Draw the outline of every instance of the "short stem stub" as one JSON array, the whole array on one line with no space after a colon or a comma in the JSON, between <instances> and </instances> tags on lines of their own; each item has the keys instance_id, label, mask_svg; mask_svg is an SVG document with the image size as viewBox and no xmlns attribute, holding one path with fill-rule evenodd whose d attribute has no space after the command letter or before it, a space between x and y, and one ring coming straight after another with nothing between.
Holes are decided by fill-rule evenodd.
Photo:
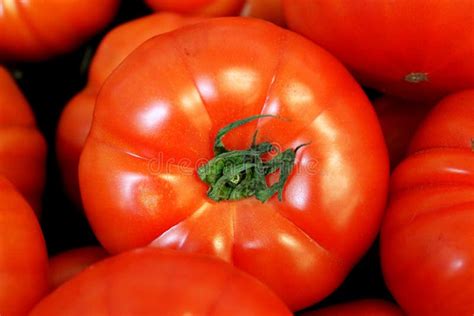
<instances>
[{"instance_id":1,"label":"short stem stub","mask_svg":"<svg viewBox=\"0 0 474 316\"><path fill-rule=\"evenodd\" d=\"M231 200L240 200L254 196L262 202L265 202L277 193L280 201L282 200L283 189L287 180L293 169L297 150L309 144L303 144L294 149L288 149L282 152L278 151L277 147L267 141L256 145L256 138L257 132L255 132L252 144L248 150L230 150L226 149L222 141L223 137L232 130L257 119L267 117L276 117L272 115L256 115L251 117L234 122L219 130L217 134L214 146L214 151L215 157L209 161L206 165L200 167L197 172L201 180L209 185L208 195L211 199L216 201ZM275 183L269 186L265 177L280 170L279 180ZM261 156L272 153L277 153L272 159L264 160Z\"/></svg>"}]
</instances>

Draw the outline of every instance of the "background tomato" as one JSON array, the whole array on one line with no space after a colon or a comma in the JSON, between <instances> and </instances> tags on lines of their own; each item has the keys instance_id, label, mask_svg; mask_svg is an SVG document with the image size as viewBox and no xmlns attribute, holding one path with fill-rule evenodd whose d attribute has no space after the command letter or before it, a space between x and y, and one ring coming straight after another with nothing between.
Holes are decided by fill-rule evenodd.
<instances>
[{"instance_id":1,"label":"background tomato","mask_svg":"<svg viewBox=\"0 0 474 316\"><path fill-rule=\"evenodd\" d=\"M332 53L350 68L354 74L363 84L388 94L406 98L423 99L436 99L449 93L474 86L474 12L472 0L416 0L373 1L365 0L356 1L334 0L284 0L284 10L288 26L293 30L306 36Z\"/></svg>"},{"instance_id":2,"label":"background tomato","mask_svg":"<svg viewBox=\"0 0 474 316\"><path fill-rule=\"evenodd\" d=\"M41 207L41 199L45 178L46 143L42 135L36 127L35 119L31 110L26 100L7 71L0 65L0 174L9 179L23 195L39 215Z\"/></svg>"},{"instance_id":3,"label":"background tomato","mask_svg":"<svg viewBox=\"0 0 474 316\"><path fill-rule=\"evenodd\" d=\"M282 4L282 0L246 0L245 6L243 8L240 15L247 16L262 19L269 21L281 26L285 25Z\"/></svg>"},{"instance_id":4,"label":"background tomato","mask_svg":"<svg viewBox=\"0 0 474 316\"><path fill-rule=\"evenodd\" d=\"M186 14L194 14L199 15L214 16L237 15L241 10L244 4L245 0L191 0L185 1L163 0L144 0L148 5L155 10L171 11Z\"/></svg>"},{"instance_id":5,"label":"background tomato","mask_svg":"<svg viewBox=\"0 0 474 316\"><path fill-rule=\"evenodd\" d=\"M386 301L378 300L372 300L366 299L368 300L352 301L354 302L345 303L302 314L302 316L403 316L404 314L399 308L392 304Z\"/></svg>"},{"instance_id":6,"label":"background tomato","mask_svg":"<svg viewBox=\"0 0 474 316\"><path fill-rule=\"evenodd\" d=\"M112 30L102 41L93 58L89 72L88 82L85 88L80 92L67 104L62 113L58 126L56 143L58 159L68 194L78 205L81 203L78 180L78 170L79 158L90 129L96 97L103 83L110 73L137 47L145 41L156 35L167 32L188 24L198 22L199 18L186 18L170 13L157 13L121 25Z\"/></svg>"},{"instance_id":7,"label":"background tomato","mask_svg":"<svg viewBox=\"0 0 474 316\"><path fill-rule=\"evenodd\" d=\"M47 291L47 254L41 230L33 211L28 204L5 178L0 176L0 301L0 316L18 316L25 315L32 307Z\"/></svg>"},{"instance_id":8,"label":"background tomato","mask_svg":"<svg viewBox=\"0 0 474 316\"><path fill-rule=\"evenodd\" d=\"M474 154L472 140L474 133L474 90L468 90L450 96L442 100L429 115L416 134L410 148L410 155L398 166L393 175L391 183L391 198L387 214L382 227L381 242L382 266L387 285L402 308L410 315L472 315L474 311L474 239L473 231L474 223Z\"/></svg>"},{"instance_id":9,"label":"background tomato","mask_svg":"<svg viewBox=\"0 0 474 316\"><path fill-rule=\"evenodd\" d=\"M103 261L86 270L48 296L32 310L31 316L50 315L161 315L210 315L219 316L246 315L250 316L283 315L291 315L286 306L268 289L256 280L220 260L207 257L154 249L140 249L132 252L125 253Z\"/></svg>"},{"instance_id":10,"label":"background tomato","mask_svg":"<svg viewBox=\"0 0 474 316\"><path fill-rule=\"evenodd\" d=\"M86 213L98 238L108 251L119 252L151 243L155 246L216 255L262 280L278 293L294 309L299 309L323 298L338 287L375 238L384 208L388 181L388 159L382 135L375 114L361 89L342 66L326 52L301 37L265 22L240 18L223 18L203 22L152 39L136 50L117 68L102 87L97 100L93 124L80 161L80 185ZM215 203L206 196L206 187L194 171L198 162L213 157L212 144L219 129L232 122L258 113L278 115L285 119L260 119L233 132L223 140L232 149L249 148L254 131L258 127L257 141L271 141L285 149L312 142L298 152L295 170L285 188L282 203L275 198L265 203L250 199L234 202Z\"/></svg>"},{"instance_id":11,"label":"background tomato","mask_svg":"<svg viewBox=\"0 0 474 316\"><path fill-rule=\"evenodd\" d=\"M50 290L53 290L79 273L92 264L105 258L109 255L107 253L103 248L94 246L86 247L74 249L67 251L50 258L48 273Z\"/></svg>"},{"instance_id":12,"label":"background tomato","mask_svg":"<svg viewBox=\"0 0 474 316\"><path fill-rule=\"evenodd\" d=\"M209 16L223 16L238 15L249 16L267 20L280 25L284 25L284 20L282 6L282 0L191 0L185 1L163 0L146 0L147 4L155 10L164 10L182 13L185 14L195 14Z\"/></svg>"},{"instance_id":13,"label":"background tomato","mask_svg":"<svg viewBox=\"0 0 474 316\"><path fill-rule=\"evenodd\" d=\"M416 102L403 100L387 96L383 96L373 100L373 106L378 116L389 152L390 162L392 168L396 167L406 154L409 145L415 132L434 104L431 102Z\"/></svg>"},{"instance_id":14,"label":"background tomato","mask_svg":"<svg viewBox=\"0 0 474 316\"><path fill-rule=\"evenodd\" d=\"M9 0L0 0L0 60L41 60L59 54L71 51L100 30L113 18L120 0L85 1L81 0L32 0L27 1Z\"/></svg>"}]
</instances>

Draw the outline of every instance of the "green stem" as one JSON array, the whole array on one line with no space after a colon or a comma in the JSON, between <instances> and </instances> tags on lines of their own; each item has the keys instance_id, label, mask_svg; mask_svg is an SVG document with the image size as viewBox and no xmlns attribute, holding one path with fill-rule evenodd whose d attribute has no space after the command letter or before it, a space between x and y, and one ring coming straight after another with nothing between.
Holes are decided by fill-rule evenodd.
<instances>
[{"instance_id":1,"label":"green stem","mask_svg":"<svg viewBox=\"0 0 474 316\"><path fill-rule=\"evenodd\" d=\"M217 134L214 146L215 157L206 164L198 169L198 174L201 180L209 185L208 196L215 201L230 200L240 200L254 196L260 201L265 202L278 192L278 198L281 202L284 187L293 168L297 150L309 144L303 144L294 149L288 149L279 153L273 158L265 161L262 159L262 155L279 150L269 142L256 144L257 131L255 132L250 148L246 150L228 150L223 143L224 136L231 131L243 125L255 120L266 117L276 117L272 115L256 115L232 123L219 130ZM280 172L279 181L268 187L266 177L279 170Z\"/></svg>"}]
</instances>

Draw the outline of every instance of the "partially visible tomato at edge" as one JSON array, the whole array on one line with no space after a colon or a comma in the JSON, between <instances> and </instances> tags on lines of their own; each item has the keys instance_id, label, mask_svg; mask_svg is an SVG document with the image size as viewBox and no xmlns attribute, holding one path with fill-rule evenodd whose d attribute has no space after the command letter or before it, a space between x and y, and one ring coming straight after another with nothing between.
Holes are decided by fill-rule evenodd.
<instances>
[{"instance_id":1,"label":"partially visible tomato at edge","mask_svg":"<svg viewBox=\"0 0 474 316\"><path fill-rule=\"evenodd\" d=\"M291 316L290 312L274 293L257 280L222 261L211 257L187 254L173 251L149 248L138 249L106 259L88 268L71 280L65 283L40 302L31 312L29 316L46 316L59 315L63 316L92 315L96 316L109 315L128 316L169 315L258 316Z\"/></svg>"},{"instance_id":2,"label":"partially visible tomato at edge","mask_svg":"<svg viewBox=\"0 0 474 316\"><path fill-rule=\"evenodd\" d=\"M36 121L32 111L26 99L7 70L0 66L0 175L5 176L27 200L39 216L41 209L41 205L43 190L45 183L47 145L43 136L36 126Z\"/></svg>"},{"instance_id":3,"label":"partially visible tomato at edge","mask_svg":"<svg viewBox=\"0 0 474 316\"><path fill-rule=\"evenodd\" d=\"M381 249L382 269L387 286L401 307L410 315L424 316L435 315L462 315L471 316L474 312L474 162L474 89L469 89L446 97L437 104L424 121L415 135L409 149L409 154L395 170L391 179L390 200L381 233Z\"/></svg>"},{"instance_id":4,"label":"partially visible tomato at edge","mask_svg":"<svg viewBox=\"0 0 474 316\"><path fill-rule=\"evenodd\" d=\"M360 0L356 1L338 0L283 0L284 15L290 29L303 35L325 48L347 66L363 85L376 89L383 93L401 98L435 102L446 95L474 86L474 5L472 0L402 0L378 1Z\"/></svg>"},{"instance_id":5,"label":"partially visible tomato at edge","mask_svg":"<svg viewBox=\"0 0 474 316\"><path fill-rule=\"evenodd\" d=\"M0 316L25 316L33 306L46 294L48 289L47 274L47 256L45 243L40 226L32 209L6 178L0 175Z\"/></svg>"},{"instance_id":6,"label":"partially visible tomato at edge","mask_svg":"<svg viewBox=\"0 0 474 316\"><path fill-rule=\"evenodd\" d=\"M107 25L112 19L117 11L120 1L116 0L87 1L81 0L30 0L26 1L14 0L0 0L0 61L40 61L54 56L72 51Z\"/></svg>"}]
</instances>

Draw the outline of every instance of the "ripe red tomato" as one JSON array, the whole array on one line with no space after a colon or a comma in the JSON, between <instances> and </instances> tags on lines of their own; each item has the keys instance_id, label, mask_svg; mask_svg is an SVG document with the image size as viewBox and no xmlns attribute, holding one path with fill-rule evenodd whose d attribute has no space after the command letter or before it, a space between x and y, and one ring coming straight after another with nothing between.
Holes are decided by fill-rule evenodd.
<instances>
[{"instance_id":1,"label":"ripe red tomato","mask_svg":"<svg viewBox=\"0 0 474 316\"><path fill-rule=\"evenodd\" d=\"M46 143L42 135L36 127L35 119L31 110L26 100L7 71L2 67L0 67L0 174L9 179L28 201L35 210L39 213L41 206L41 198L44 186L45 175Z\"/></svg>"},{"instance_id":2,"label":"ripe red tomato","mask_svg":"<svg viewBox=\"0 0 474 316\"><path fill-rule=\"evenodd\" d=\"M362 84L375 88L387 94L414 99L436 99L456 91L474 86L474 12L472 0L415 0L370 1L366 0L353 1L337 0L284 0L284 11L288 26L292 29L306 36L332 53L352 70L355 76L361 80Z\"/></svg>"},{"instance_id":3,"label":"ripe red tomato","mask_svg":"<svg viewBox=\"0 0 474 316\"><path fill-rule=\"evenodd\" d=\"M396 167L406 154L408 147L418 127L429 112L433 106L432 102L412 102L387 96L383 96L373 101L373 105L379 119L389 152L390 162L392 168Z\"/></svg>"},{"instance_id":4,"label":"ripe red tomato","mask_svg":"<svg viewBox=\"0 0 474 316\"><path fill-rule=\"evenodd\" d=\"M381 255L383 272L388 287L402 308L410 315L472 315L474 311L474 173L474 149L472 144L474 133L474 90L468 90L448 97L442 100L429 115L416 134L410 148L410 155L396 168L391 181L391 198L381 235Z\"/></svg>"},{"instance_id":5,"label":"ripe red tomato","mask_svg":"<svg viewBox=\"0 0 474 316\"><path fill-rule=\"evenodd\" d=\"M313 311L302 314L302 316L403 316L404 314L398 307L392 304L382 300L368 299L367 300L363 300L340 304L332 306L315 311Z\"/></svg>"},{"instance_id":6,"label":"ripe red tomato","mask_svg":"<svg viewBox=\"0 0 474 316\"><path fill-rule=\"evenodd\" d=\"M269 289L253 278L220 260L208 257L149 248L136 250L107 259L92 266L70 281L65 283L36 306L29 316L74 315L203 315L224 316L240 315L268 316L291 315L288 309Z\"/></svg>"},{"instance_id":7,"label":"ripe red tomato","mask_svg":"<svg viewBox=\"0 0 474 316\"><path fill-rule=\"evenodd\" d=\"M101 43L93 59L91 64L87 86L67 104L60 118L57 133L56 143L58 159L67 191L69 195L77 204L81 203L78 180L78 168L79 158L91 126L95 101L99 90L105 80L120 63L137 47L145 41L156 35L171 31L187 24L194 23L201 19L195 18L187 18L171 13L157 13L120 25L107 34Z\"/></svg>"},{"instance_id":8,"label":"ripe red tomato","mask_svg":"<svg viewBox=\"0 0 474 316\"><path fill-rule=\"evenodd\" d=\"M54 290L62 284L75 276L92 264L107 257L108 255L104 249L100 247L90 247L86 247L70 250L59 254L49 259L49 266L48 273L50 290Z\"/></svg>"},{"instance_id":9,"label":"ripe red tomato","mask_svg":"<svg viewBox=\"0 0 474 316\"><path fill-rule=\"evenodd\" d=\"M28 204L14 188L8 180L0 176L0 316L17 316L26 315L31 308L47 293L47 258L46 249L41 230L33 211Z\"/></svg>"},{"instance_id":10,"label":"ripe red tomato","mask_svg":"<svg viewBox=\"0 0 474 316\"><path fill-rule=\"evenodd\" d=\"M48 58L55 55L71 51L104 27L113 17L118 7L119 0L86 1L82 0L30 0L26 1L12 0L0 0L0 60L39 60Z\"/></svg>"},{"instance_id":11,"label":"ripe red tomato","mask_svg":"<svg viewBox=\"0 0 474 316\"><path fill-rule=\"evenodd\" d=\"M253 17L267 20L280 25L284 25L284 20L282 6L282 0L190 0L186 1L164 0L146 0L147 4L155 10L163 10L177 12L185 14L195 14L209 16L221 16L240 15Z\"/></svg>"},{"instance_id":12,"label":"ripe red tomato","mask_svg":"<svg viewBox=\"0 0 474 316\"><path fill-rule=\"evenodd\" d=\"M362 90L343 67L330 55L302 37L261 20L238 18L222 18L202 22L152 39L133 52L113 73L104 84L98 96L92 128L81 157L79 172L81 191L86 213L96 235L107 250L114 253L150 244L156 246L214 255L232 263L268 284L293 309L299 309L322 299L339 286L354 265L375 239L384 209L388 184L388 158L382 134L374 112ZM213 158L213 143L218 131L228 124L259 113L276 115L282 118L261 118L236 129L224 138L225 145L232 150L249 148L257 128L256 143L269 142L291 154L298 145L312 143L297 151L295 166L286 183L281 202L275 197L264 203L252 198L235 201L216 202L207 196L208 188L196 171L201 162ZM242 187L240 179L232 179L234 184Z\"/></svg>"}]
</instances>

